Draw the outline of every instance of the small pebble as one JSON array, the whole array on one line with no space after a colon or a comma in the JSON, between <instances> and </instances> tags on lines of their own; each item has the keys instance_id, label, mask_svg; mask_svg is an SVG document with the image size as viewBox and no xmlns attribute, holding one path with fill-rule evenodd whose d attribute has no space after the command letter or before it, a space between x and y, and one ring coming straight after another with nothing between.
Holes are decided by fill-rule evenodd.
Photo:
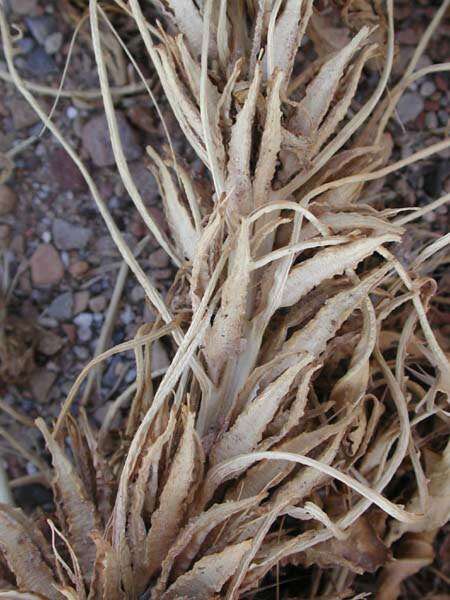
<instances>
[{"instance_id":1,"label":"small pebble","mask_svg":"<svg viewBox=\"0 0 450 600\"><path fill-rule=\"evenodd\" d=\"M422 98L419 94L407 92L401 98L397 105L397 110L399 118L402 123L407 123L416 119L424 109L424 102Z\"/></svg>"},{"instance_id":2,"label":"small pebble","mask_svg":"<svg viewBox=\"0 0 450 600\"><path fill-rule=\"evenodd\" d=\"M83 312L79 314L73 320L76 325L81 328L90 328L92 325L93 320L93 316L92 313L84 312Z\"/></svg>"},{"instance_id":3,"label":"small pebble","mask_svg":"<svg viewBox=\"0 0 450 600\"><path fill-rule=\"evenodd\" d=\"M66 111L66 114L69 119L72 120L76 118L78 114L78 112L76 108L72 106L69 106Z\"/></svg>"},{"instance_id":4,"label":"small pebble","mask_svg":"<svg viewBox=\"0 0 450 600\"><path fill-rule=\"evenodd\" d=\"M17 198L15 193L9 186L2 184L0 187L0 216L4 216L14 211L16 207L17 203Z\"/></svg>"},{"instance_id":5,"label":"small pebble","mask_svg":"<svg viewBox=\"0 0 450 600\"><path fill-rule=\"evenodd\" d=\"M97 313L101 313L105 310L106 306L106 300L104 296L100 295L93 298L89 301L89 307L92 312Z\"/></svg>"},{"instance_id":6,"label":"small pebble","mask_svg":"<svg viewBox=\"0 0 450 600\"><path fill-rule=\"evenodd\" d=\"M436 88L435 84L431 81L426 81L421 85L420 90L421 96L428 97L430 96L435 92Z\"/></svg>"},{"instance_id":7,"label":"small pebble","mask_svg":"<svg viewBox=\"0 0 450 600\"><path fill-rule=\"evenodd\" d=\"M121 320L124 325L128 325L132 323L134 321L135 317L133 311L129 305L128 304L122 312L121 311L120 318Z\"/></svg>"},{"instance_id":8,"label":"small pebble","mask_svg":"<svg viewBox=\"0 0 450 600\"><path fill-rule=\"evenodd\" d=\"M50 244L40 244L31 258L30 262L31 266L31 274L34 285L39 286L44 286L56 284L61 280L64 274L64 268L59 255L55 248Z\"/></svg>"},{"instance_id":9,"label":"small pebble","mask_svg":"<svg viewBox=\"0 0 450 600\"><path fill-rule=\"evenodd\" d=\"M61 32L56 32L49 35L44 42L44 46L46 53L50 55L55 54L60 50L63 41L63 37Z\"/></svg>"}]
</instances>

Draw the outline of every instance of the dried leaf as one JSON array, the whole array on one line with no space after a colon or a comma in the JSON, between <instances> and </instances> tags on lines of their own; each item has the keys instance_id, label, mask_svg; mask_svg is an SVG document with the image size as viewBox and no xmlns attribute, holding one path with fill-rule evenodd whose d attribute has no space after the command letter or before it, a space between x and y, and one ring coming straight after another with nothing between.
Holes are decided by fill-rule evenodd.
<instances>
[{"instance_id":1,"label":"dried leaf","mask_svg":"<svg viewBox=\"0 0 450 600\"><path fill-rule=\"evenodd\" d=\"M237 115L236 120L231 130L231 137L228 152L229 158L227 167L228 173L226 182L227 204L227 213L235 217L239 215L244 216L253 208L252 187L250 175L250 163L252 144L252 131L261 79L261 68L257 67L243 106Z\"/></svg>"},{"instance_id":2,"label":"dried leaf","mask_svg":"<svg viewBox=\"0 0 450 600\"><path fill-rule=\"evenodd\" d=\"M281 306L290 306L294 304L315 287L323 281L336 275L344 273L345 270L355 268L363 260L369 256L381 245L388 242L399 241L398 237L390 235L360 239L350 243L319 251L314 257L303 262L293 268L290 273L286 283L282 298Z\"/></svg>"},{"instance_id":3,"label":"dried leaf","mask_svg":"<svg viewBox=\"0 0 450 600\"><path fill-rule=\"evenodd\" d=\"M194 598L197 600L210 600L214 594L220 592L225 584L232 576L245 556L252 546L252 541L249 540L232 546L228 546L222 552L206 556L199 560L194 566L192 570L178 578L166 592L162 595L161 600L180 600L183 598Z\"/></svg>"},{"instance_id":4,"label":"dried leaf","mask_svg":"<svg viewBox=\"0 0 450 600\"><path fill-rule=\"evenodd\" d=\"M53 484L56 502L63 518L64 527L69 541L79 561L83 576L88 581L91 577L96 554L96 550L92 535L98 531L100 525L98 516L92 500L88 497L83 485L73 466L51 435L42 419L37 419L36 424L44 437L48 448L52 456L55 477Z\"/></svg>"},{"instance_id":5,"label":"dried leaf","mask_svg":"<svg viewBox=\"0 0 450 600\"><path fill-rule=\"evenodd\" d=\"M258 504L262 497L257 496L243 500L226 502L219 504L213 506L208 510L191 519L186 526L180 533L177 539L172 546L165 560L164 560L161 574L157 584L154 589L154 595L161 594L166 588L171 570L174 574L174 577L178 577L187 570L200 550L203 543L212 530L229 519L233 516L240 512L245 511L254 505Z\"/></svg>"},{"instance_id":6,"label":"dried leaf","mask_svg":"<svg viewBox=\"0 0 450 600\"><path fill-rule=\"evenodd\" d=\"M121 588L121 572L119 558L113 548L104 538L99 535L94 535L94 540L97 551L95 560L94 571L89 593L88 600L125 600L126 597Z\"/></svg>"},{"instance_id":7,"label":"dried leaf","mask_svg":"<svg viewBox=\"0 0 450 600\"><path fill-rule=\"evenodd\" d=\"M195 255L196 246L199 237L187 209L180 200L178 191L174 183L171 175L168 169L157 153L149 146L146 147L147 152L155 164L157 169L153 169L154 174L159 184L161 195L163 199L165 212L170 229L177 246L178 252L187 259L192 260Z\"/></svg>"},{"instance_id":8,"label":"dried leaf","mask_svg":"<svg viewBox=\"0 0 450 600\"><path fill-rule=\"evenodd\" d=\"M355 53L366 39L368 37L369 31L367 27L363 27L355 37L341 50L324 64L315 78L307 87L305 98L297 105L295 113L291 118L289 124L289 130L299 135L310 137L319 127L329 108L345 68Z\"/></svg>"},{"instance_id":9,"label":"dried leaf","mask_svg":"<svg viewBox=\"0 0 450 600\"><path fill-rule=\"evenodd\" d=\"M224 363L232 356L238 355L242 350L243 333L246 320L247 296L250 273L250 265L251 259L250 252L248 223L243 221L240 228L235 250L229 259L228 276L223 286L222 291L221 305L215 317L210 331L205 341L204 354L214 381L217 382Z\"/></svg>"},{"instance_id":10,"label":"dried leaf","mask_svg":"<svg viewBox=\"0 0 450 600\"><path fill-rule=\"evenodd\" d=\"M195 481L196 457L200 451L200 445L194 427L194 414L189 412L186 417L183 434L178 449L172 462L166 483L161 493L158 509L152 515L150 531L145 542L145 555L148 562L147 575L149 579L161 565L185 519L186 511L186 501L192 492L192 487Z\"/></svg>"},{"instance_id":11,"label":"dried leaf","mask_svg":"<svg viewBox=\"0 0 450 600\"><path fill-rule=\"evenodd\" d=\"M238 455L247 453L253 450L261 439L265 430L273 418L283 399L288 392L295 378L302 368L306 367L313 357L307 357L288 369L271 384L255 399L250 403L238 417L231 428L225 432L211 451L209 462L213 465Z\"/></svg>"},{"instance_id":12,"label":"dried leaf","mask_svg":"<svg viewBox=\"0 0 450 600\"><path fill-rule=\"evenodd\" d=\"M29 521L19 510L2 504L0 508L0 548L5 558L9 568L14 575L18 585L21 589L37 593L50 600L61 600L61 594L55 589L58 582L46 559L50 554L50 548L42 535L34 526L33 522Z\"/></svg>"}]
</instances>

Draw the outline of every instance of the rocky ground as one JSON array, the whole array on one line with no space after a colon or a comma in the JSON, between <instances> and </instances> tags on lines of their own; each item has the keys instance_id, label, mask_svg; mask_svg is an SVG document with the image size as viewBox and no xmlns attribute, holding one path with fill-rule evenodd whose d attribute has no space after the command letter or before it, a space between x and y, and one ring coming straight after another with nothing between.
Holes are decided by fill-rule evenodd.
<instances>
[{"instance_id":1,"label":"rocky ground","mask_svg":"<svg viewBox=\"0 0 450 600\"><path fill-rule=\"evenodd\" d=\"M75 377L93 355L122 262L98 213L82 177L70 158L47 131L43 132L38 117L3 75L0 81L0 158L8 153L13 162L13 173L0 188L0 241L4 273L18 277L6 308L10 321L8 349L27 357L19 373L3 372L0 381L0 394L3 402L30 417L54 418ZM100 99L60 98L52 118L86 162L114 218L133 249L146 233L116 171ZM15 65L25 79L57 88L68 56L78 6L55 0L7 0L10 22L18 25L22 33ZM397 121L391 125L397 155L407 154L429 143L448 126L449 79L444 73L422 79L404 95L398 107ZM146 166L144 149L147 142L159 148L164 141L158 119L145 94L124 95L118 103L121 135L130 168L148 208L160 223L164 222L156 183ZM391 206L424 204L450 191L448 156L440 155L397 174L389 180ZM398 50L395 72L399 76L439 3L427 0L395 1ZM143 322L155 318L145 303L141 287L129 275L115 317L111 344L130 339ZM94 389L88 411L100 423L113 392L135 378L132 356L111 359L104 371L100 389ZM65 89L97 89L94 58L87 39L88 26L75 44L68 68ZM174 274L166 255L151 239L144 249L139 261L164 294ZM0 447L11 480L33 474L37 468L0 439ZM442 26L421 61L421 66L449 60L450 38ZM0 412L0 424L30 448L39 443L37 437L4 412ZM437 236L448 229L448 210L445 206L430 215L422 225ZM19 504L45 503L45 491L38 486L19 486L15 490ZM135 75L125 65L118 65L115 85L137 82ZM167 108L162 105L179 151L188 153ZM163 368L168 361L166 349L161 345L155 356L155 368ZM49 112L54 98L38 95L40 104ZM131 50L135 50L134 34L121 24ZM17 150L24 141L37 137L25 149ZM448 333L450 320L447 313L443 327ZM6 66L0 54L0 71L5 74ZM377 77L368 75L368 88ZM445 552L450 552L448 539Z\"/></svg>"}]
</instances>

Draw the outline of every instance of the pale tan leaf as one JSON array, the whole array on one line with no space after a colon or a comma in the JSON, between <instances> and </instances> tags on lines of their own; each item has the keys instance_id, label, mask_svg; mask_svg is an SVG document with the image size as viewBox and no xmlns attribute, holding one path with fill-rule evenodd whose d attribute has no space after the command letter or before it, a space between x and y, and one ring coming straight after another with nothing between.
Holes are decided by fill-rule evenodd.
<instances>
[{"instance_id":1,"label":"pale tan leaf","mask_svg":"<svg viewBox=\"0 0 450 600\"><path fill-rule=\"evenodd\" d=\"M144 518L144 506L152 512L157 501L158 481L161 456L164 448L173 436L176 424L175 415L171 413L167 427L146 450L142 452L143 456L134 484L130 488L130 503L127 533L133 564L133 577L139 593L143 591L148 580L147 572L148 568L148 563L146 555L142 550L145 546L147 535L147 530Z\"/></svg>"},{"instance_id":2,"label":"pale tan leaf","mask_svg":"<svg viewBox=\"0 0 450 600\"><path fill-rule=\"evenodd\" d=\"M356 573L362 574L366 572L373 573L385 564L389 557L389 551L380 539L372 525L368 516L362 516L346 531L347 537L343 540L334 538L308 549L305 553L305 565L318 565L323 568L338 566L346 568Z\"/></svg>"},{"instance_id":3,"label":"pale tan leaf","mask_svg":"<svg viewBox=\"0 0 450 600\"><path fill-rule=\"evenodd\" d=\"M185 36L189 46L195 56L199 56L201 52L202 42L202 34L203 28L201 15L194 1L192 0L155 0L160 9Z\"/></svg>"},{"instance_id":4,"label":"pale tan leaf","mask_svg":"<svg viewBox=\"0 0 450 600\"><path fill-rule=\"evenodd\" d=\"M400 236L404 230L400 227L385 220L373 215L354 212L328 212L320 215L320 220L322 224L329 227L336 233L348 230L362 229L363 230L373 230L377 235L384 234L392 234L395 236ZM301 241L317 236L317 231L313 224L307 223L303 227L299 237L300 242Z\"/></svg>"},{"instance_id":5,"label":"pale tan leaf","mask_svg":"<svg viewBox=\"0 0 450 600\"><path fill-rule=\"evenodd\" d=\"M324 351L329 340L367 296L382 280L393 267L389 263L379 268L374 270L359 283L349 290L338 293L327 301L315 318L293 335L283 346L283 352L298 351L308 352L317 357ZM284 362L288 363L287 358Z\"/></svg>"},{"instance_id":6,"label":"pale tan leaf","mask_svg":"<svg viewBox=\"0 0 450 600\"><path fill-rule=\"evenodd\" d=\"M380 575L377 588L376 600L396 600L400 596L402 591L401 586L402 582L422 569L433 562L434 558L433 542L434 534L425 533L407 534L396 552L396 557L384 567Z\"/></svg>"},{"instance_id":7,"label":"pale tan leaf","mask_svg":"<svg viewBox=\"0 0 450 600\"><path fill-rule=\"evenodd\" d=\"M310 137L318 129L330 106L345 68L355 53L366 39L369 33L368 27L363 27L355 37L342 49L324 64L315 78L307 87L305 98L297 105L295 113L291 118L289 124L289 130L299 135Z\"/></svg>"},{"instance_id":8,"label":"pale tan leaf","mask_svg":"<svg viewBox=\"0 0 450 600\"><path fill-rule=\"evenodd\" d=\"M291 504L296 504L310 495L313 490L328 480L329 476L311 467L306 467L283 485L280 489L276 491L270 503L271 508L278 505ZM316 460L325 465L331 465L339 450L341 442L345 432L345 427L342 427L328 446L319 455Z\"/></svg>"},{"instance_id":9,"label":"pale tan leaf","mask_svg":"<svg viewBox=\"0 0 450 600\"><path fill-rule=\"evenodd\" d=\"M285 462L263 461L248 469L243 477L229 493L230 498L234 497L245 498L252 497L271 487L278 485L296 466L288 461ZM347 419L332 425L326 425L313 431L301 433L291 439L287 439L272 449L278 451L289 452L306 455L312 450L325 442L331 437L345 430L348 424Z\"/></svg>"},{"instance_id":10,"label":"pale tan leaf","mask_svg":"<svg viewBox=\"0 0 450 600\"><path fill-rule=\"evenodd\" d=\"M166 588L169 576L173 570L174 577L178 577L189 568L207 536L220 524L226 521L238 513L246 510L260 502L263 496L256 496L242 500L226 502L212 506L209 510L201 513L196 517L192 518L181 532L172 546L166 558L163 563L162 572L154 590L155 595L161 594Z\"/></svg>"},{"instance_id":11,"label":"pale tan leaf","mask_svg":"<svg viewBox=\"0 0 450 600\"><path fill-rule=\"evenodd\" d=\"M327 140L336 130L340 122L347 114L354 96L357 90L362 71L367 61L375 55L377 51L377 45L371 45L364 49L353 66L347 80L343 82L345 92L341 99L332 108L317 132L313 139L310 151L314 156Z\"/></svg>"},{"instance_id":12,"label":"pale tan leaf","mask_svg":"<svg viewBox=\"0 0 450 600\"><path fill-rule=\"evenodd\" d=\"M194 312L198 307L209 280L214 266L214 258L216 258L216 247L219 241L221 228L223 223L223 220L218 210L212 214L208 223L205 227L198 241L192 267L191 298Z\"/></svg>"},{"instance_id":13,"label":"pale tan leaf","mask_svg":"<svg viewBox=\"0 0 450 600\"><path fill-rule=\"evenodd\" d=\"M258 396L246 406L244 410L238 417L230 429L224 433L213 448L210 455L210 463L213 465L238 455L247 453L254 449L262 438L265 430L270 423L298 373L311 362L312 357L306 357L284 372Z\"/></svg>"},{"instance_id":14,"label":"pale tan leaf","mask_svg":"<svg viewBox=\"0 0 450 600\"><path fill-rule=\"evenodd\" d=\"M270 69L269 76L278 68L284 72L285 77L284 81L286 86L291 75L295 57L310 18L312 13L313 0L286 0L281 13L276 20L269 50Z\"/></svg>"},{"instance_id":15,"label":"pale tan leaf","mask_svg":"<svg viewBox=\"0 0 450 600\"><path fill-rule=\"evenodd\" d=\"M428 486L429 504L425 513L419 522L411 524L393 523L391 531L388 537L389 544L391 544L405 533L410 532L420 533L423 532L435 532L450 520L450 443L449 441L441 456L429 451L425 453L426 465L425 471L428 481ZM407 509L412 511L421 512L421 500L419 492L417 490L407 505Z\"/></svg>"},{"instance_id":16,"label":"pale tan leaf","mask_svg":"<svg viewBox=\"0 0 450 600\"><path fill-rule=\"evenodd\" d=\"M40 594L49 600L61 600L62 596L57 590L55 586L59 583L56 579L53 572L45 558L50 552L46 541L40 532L35 528L34 524L23 515L20 510L1 504L0 509L0 548L9 568L14 575L18 585L21 589ZM39 546L36 541L40 542Z\"/></svg>"},{"instance_id":17,"label":"pale tan leaf","mask_svg":"<svg viewBox=\"0 0 450 600\"><path fill-rule=\"evenodd\" d=\"M155 176L160 186L161 196L163 200L166 217L173 237L176 243L178 251L185 258L192 260L195 255L195 251L199 236L196 230L188 211L179 198L179 192L175 185L169 170L160 157L150 146L146 147L147 152L156 166L153 170Z\"/></svg>"},{"instance_id":18,"label":"pale tan leaf","mask_svg":"<svg viewBox=\"0 0 450 600\"><path fill-rule=\"evenodd\" d=\"M253 182L253 191L255 206L260 206L266 202L271 187L271 183L275 173L276 165L281 143L281 107L280 90L284 75L279 71L275 75L271 84L269 96L267 102L267 110L262 137L259 155Z\"/></svg>"},{"instance_id":19,"label":"pale tan leaf","mask_svg":"<svg viewBox=\"0 0 450 600\"><path fill-rule=\"evenodd\" d=\"M239 112L232 128L228 151L229 158L227 167L228 171L226 183L227 201L226 207L229 215L247 215L253 207L252 186L250 175L250 162L252 146L252 131L261 79L261 69L258 65L243 106Z\"/></svg>"},{"instance_id":20,"label":"pale tan leaf","mask_svg":"<svg viewBox=\"0 0 450 600\"><path fill-rule=\"evenodd\" d=\"M220 592L225 584L232 576L238 567L244 557L250 550L252 546L252 541L248 540L236 545L226 547L222 552L206 556L199 560L189 572L178 578L166 592L162 595L161 600L180 600L183 598L189 598L197 600L210 600L214 594Z\"/></svg>"},{"instance_id":21,"label":"pale tan leaf","mask_svg":"<svg viewBox=\"0 0 450 600\"><path fill-rule=\"evenodd\" d=\"M96 549L92 536L100 527L99 518L92 500L88 497L81 481L73 466L50 433L42 419L37 419L36 424L44 437L48 448L51 454L55 473L53 484L56 502L61 513L67 537L79 561L83 577L87 580L91 578L96 553Z\"/></svg>"},{"instance_id":22,"label":"pale tan leaf","mask_svg":"<svg viewBox=\"0 0 450 600\"><path fill-rule=\"evenodd\" d=\"M303 262L293 268L290 273L285 286L280 306L290 306L294 304L315 287L325 280L343 273L348 269L353 269L363 260L372 254L382 244L395 241L400 241L398 237L391 235L378 236L380 237L363 238L350 243L319 251L314 257Z\"/></svg>"},{"instance_id":23,"label":"pale tan leaf","mask_svg":"<svg viewBox=\"0 0 450 600\"><path fill-rule=\"evenodd\" d=\"M167 50L160 46L156 48L160 59L160 67L159 74L163 88L172 109L183 132L199 157L203 161L205 165L209 164L205 145L203 137L203 129L200 115L198 107L192 102L177 73L174 63Z\"/></svg>"},{"instance_id":24,"label":"pale tan leaf","mask_svg":"<svg viewBox=\"0 0 450 600\"><path fill-rule=\"evenodd\" d=\"M200 446L194 427L195 415L190 412L186 415L183 434L177 451L171 465L166 482L160 496L159 506L152 516L150 531L146 539L144 552L147 560L147 575L149 579L161 565L184 521L187 507L186 502L191 493L195 477L196 457L200 450Z\"/></svg>"},{"instance_id":25,"label":"pale tan leaf","mask_svg":"<svg viewBox=\"0 0 450 600\"><path fill-rule=\"evenodd\" d=\"M247 221L242 221L235 249L229 260L228 275L222 289L221 303L208 336L206 337L204 351L206 360L214 382L217 382L222 368L229 357L238 355L242 349L242 341L244 328L246 321L247 295L250 276L250 265L251 259L249 241L249 231Z\"/></svg>"},{"instance_id":26,"label":"pale tan leaf","mask_svg":"<svg viewBox=\"0 0 450 600\"><path fill-rule=\"evenodd\" d=\"M96 555L93 575L89 592L88 600L125 600L126 597L121 587L121 572L119 559L115 551L110 544L102 536L95 534L94 539L96 546Z\"/></svg>"}]
</instances>

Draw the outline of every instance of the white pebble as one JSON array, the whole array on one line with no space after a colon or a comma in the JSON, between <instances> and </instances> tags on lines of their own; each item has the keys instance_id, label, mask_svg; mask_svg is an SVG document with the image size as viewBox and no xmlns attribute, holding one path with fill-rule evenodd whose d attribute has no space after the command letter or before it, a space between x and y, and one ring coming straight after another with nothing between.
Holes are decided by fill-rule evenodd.
<instances>
[{"instance_id":1,"label":"white pebble","mask_svg":"<svg viewBox=\"0 0 450 600\"><path fill-rule=\"evenodd\" d=\"M78 112L76 108L72 106L69 106L66 111L66 114L68 118L72 120L76 118L78 114Z\"/></svg>"}]
</instances>

